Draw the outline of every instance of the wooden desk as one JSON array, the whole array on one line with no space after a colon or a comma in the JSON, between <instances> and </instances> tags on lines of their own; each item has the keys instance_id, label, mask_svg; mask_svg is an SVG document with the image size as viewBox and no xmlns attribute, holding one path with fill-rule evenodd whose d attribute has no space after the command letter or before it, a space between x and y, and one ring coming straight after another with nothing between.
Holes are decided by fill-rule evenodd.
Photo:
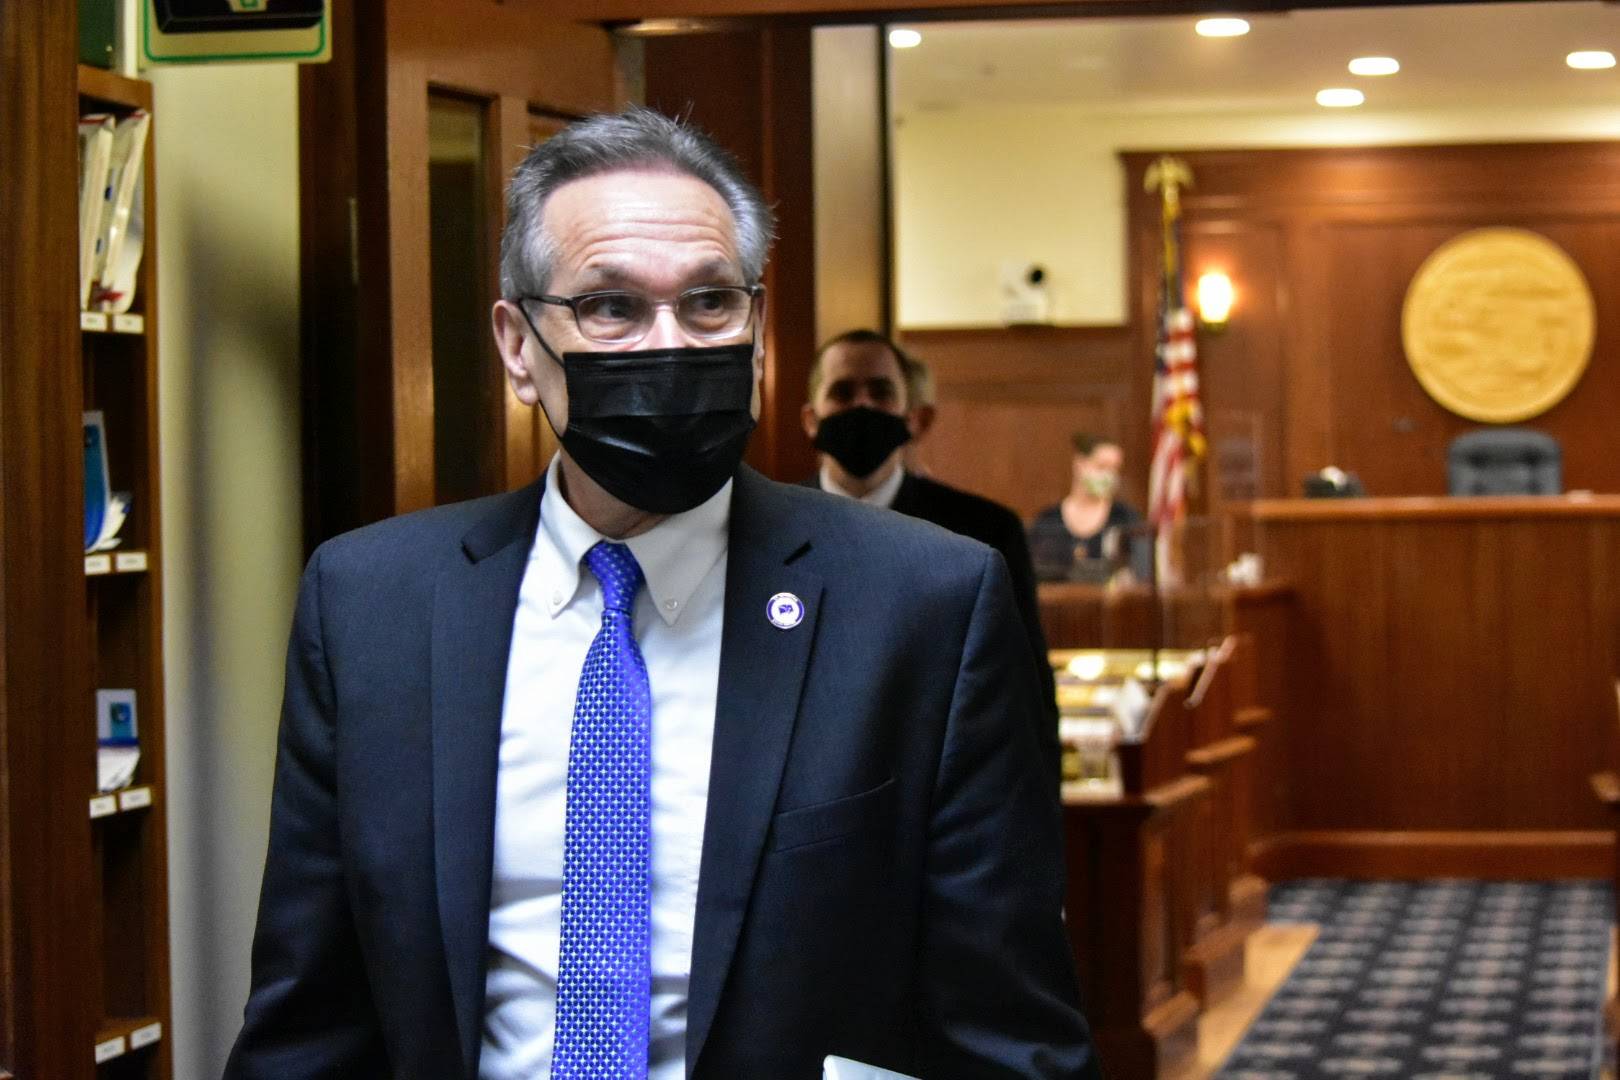
<instances>
[{"instance_id":1,"label":"wooden desk","mask_svg":"<svg viewBox=\"0 0 1620 1080\"><path fill-rule=\"evenodd\" d=\"M1320 873L1366 876L1605 876L1614 844L1604 814L1587 787L1594 764L1620 755L1613 717L1613 679L1620 665L1620 497L1564 498L1425 498L1257 502L1251 510L1267 571L1293 582L1296 607L1285 676L1286 722L1275 731L1282 782L1273 835L1261 844L1260 867L1270 877Z\"/></svg>"}]
</instances>

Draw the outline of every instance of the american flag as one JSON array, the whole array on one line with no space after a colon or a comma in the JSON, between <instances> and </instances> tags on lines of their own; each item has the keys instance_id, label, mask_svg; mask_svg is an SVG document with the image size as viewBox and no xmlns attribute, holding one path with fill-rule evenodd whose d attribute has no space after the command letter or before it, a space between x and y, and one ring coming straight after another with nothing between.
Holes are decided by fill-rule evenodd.
<instances>
[{"instance_id":1,"label":"american flag","mask_svg":"<svg viewBox=\"0 0 1620 1080\"><path fill-rule=\"evenodd\" d=\"M1194 471L1206 445L1196 363L1196 347L1193 316L1186 305L1180 255L1180 208L1177 182L1186 179L1185 172L1179 177L1168 167L1162 169L1159 178L1165 188L1162 220L1163 266L1151 414L1152 452L1149 481L1148 518L1162 536L1185 516L1189 487L1195 482Z\"/></svg>"}]
</instances>

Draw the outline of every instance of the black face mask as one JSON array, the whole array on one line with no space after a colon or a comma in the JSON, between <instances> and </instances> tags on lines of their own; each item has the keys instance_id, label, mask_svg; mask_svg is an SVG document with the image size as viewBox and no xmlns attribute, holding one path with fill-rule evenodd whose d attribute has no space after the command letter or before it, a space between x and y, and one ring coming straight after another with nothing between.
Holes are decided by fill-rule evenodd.
<instances>
[{"instance_id":1,"label":"black face mask","mask_svg":"<svg viewBox=\"0 0 1620 1080\"><path fill-rule=\"evenodd\" d=\"M865 406L858 406L827 416L820 421L814 443L817 449L830 455L853 476L863 478L871 474L897 449L909 441L911 436L904 417Z\"/></svg>"},{"instance_id":2,"label":"black face mask","mask_svg":"<svg viewBox=\"0 0 1620 1080\"><path fill-rule=\"evenodd\" d=\"M568 396L568 424L559 441L590 478L621 502L650 513L671 514L693 509L715 494L736 472L755 422L751 409L754 382L753 343L726 346L609 352L568 352L562 359Z\"/></svg>"}]
</instances>

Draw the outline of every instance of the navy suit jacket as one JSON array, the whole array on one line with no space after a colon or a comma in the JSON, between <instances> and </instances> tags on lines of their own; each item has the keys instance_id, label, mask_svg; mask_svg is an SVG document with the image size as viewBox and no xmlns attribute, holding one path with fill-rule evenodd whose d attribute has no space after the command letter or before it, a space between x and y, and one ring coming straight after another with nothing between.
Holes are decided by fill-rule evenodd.
<instances>
[{"instance_id":1,"label":"navy suit jacket","mask_svg":"<svg viewBox=\"0 0 1620 1080\"><path fill-rule=\"evenodd\" d=\"M1031 734L1037 704L1029 652L1001 558L988 548L900 516L765 479L744 467L734 487L713 757L697 904L687 1038L689 1077L811 1079L832 1053L926 1077L1096 1077L1062 926L1059 832ZM540 488L400 517L335 539L316 551L304 576L290 646L266 867L244 1026L226 1069L227 1080L394 1077L427 1080L476 1077L481 1041L499 731L513 615L539 512ZM766 620L768 598L785 590L805 602L803 623L784 632Z\"/></svg>"}]
</instances>

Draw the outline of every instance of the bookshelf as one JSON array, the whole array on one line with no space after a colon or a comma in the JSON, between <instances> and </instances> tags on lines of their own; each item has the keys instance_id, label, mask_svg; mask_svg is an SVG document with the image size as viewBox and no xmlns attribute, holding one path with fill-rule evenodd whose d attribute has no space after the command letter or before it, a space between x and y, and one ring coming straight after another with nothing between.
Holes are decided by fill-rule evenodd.
<instances>
[{"instance_id":1,"label":"bookshelf","mask_svg":"<svg viewBox=\"0 0 1620 1080\"><path fill-rule=\"evenodd\" d=\"M125 314L81 310L78 321L83 410L99 410L104 416L111 488L133 496L121 544L113 550L84 556L86 660L83 718L89 746L79 782L90 831L91 940L95 952L80 986L95 1012L95 1033L82 1050L96 1077L111 1080L167 1080L172 1071L169 1038L169 963L164 765L161 548L158 473L155 173L149 136L144 168L145 243L133 308ZM137 697L140 755L132 785L114 793L98 793L94 765L94 691L99 688L133 688ZM151 84L80 64L77 71L79 113L106 112L120 117L140 108L152 113Z\"/></svg>"}]
</instances>

